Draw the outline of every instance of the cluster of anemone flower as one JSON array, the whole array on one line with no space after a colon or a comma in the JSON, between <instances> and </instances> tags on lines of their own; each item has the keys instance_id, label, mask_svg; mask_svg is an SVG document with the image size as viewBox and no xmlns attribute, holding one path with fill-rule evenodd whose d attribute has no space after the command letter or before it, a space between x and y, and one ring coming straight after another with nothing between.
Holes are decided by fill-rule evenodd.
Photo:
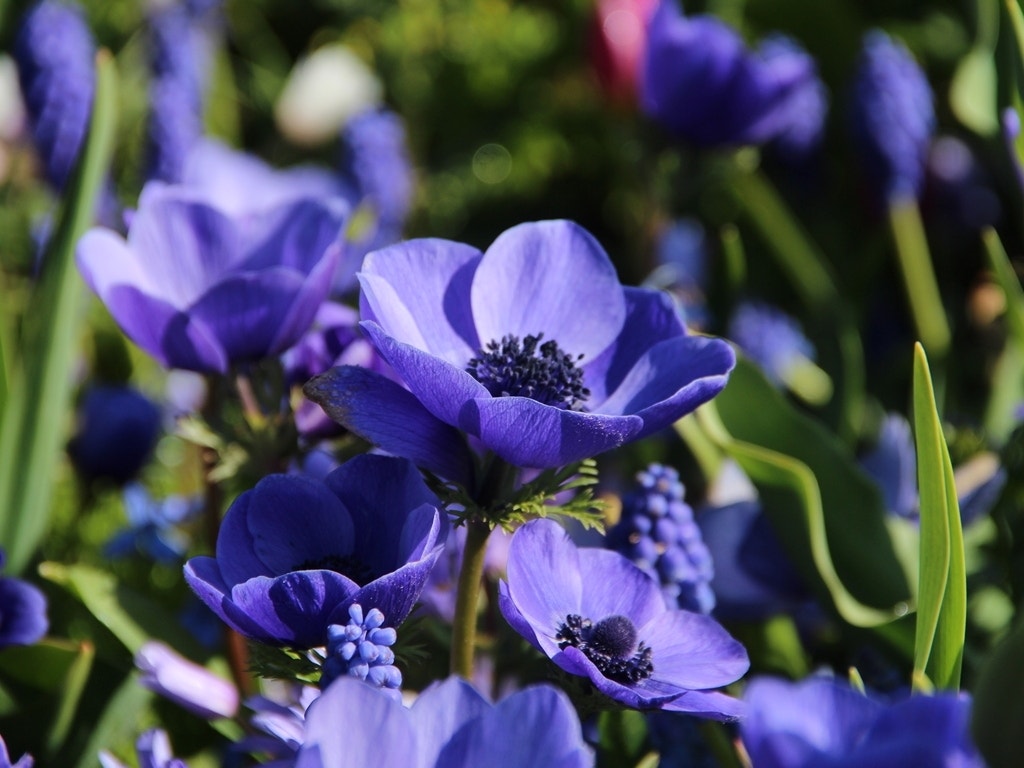
<instances>
[{"instance_id":1,"label":"cluster of anemone flower","mask_svg":"<svg viewBox=\"0 0 1024 768\"><path fill-rule=\"evenodd\" d=\"M986 261L960 315L949 310L953 283L973 267L929 255L925 192L957 177L953 155L929 170L932 133L943 119L925 72L899 39L877 28L851 38L841 67L820 38L783 35L738 7L698 14L672 0L600 0L588 12L593 89L623 178L599 208L553 195L467 224L509 175L519 196L558 177L555 154L594 151L563 136L534 152L487 141L472 154L473 194L452 202L466 185L434 155L466 127L406 122L384 97L425 114L419 91L501 101L498 73L539 53L578 12L469 0L449 32L447 3L319 10L363 38L348 47L321 29L289 73L276 58L292 44L269 11L207 0L153 0L134 21L65 0L35 0L20 17L13 49L21 122L0 113L0 182L30 201L3 220L20 223L43 197L61 203L24 233L36 252L0 272L14 299L0 309L0 451L0 599L0 768L52 765L466 768L648 768L714 764L747 768L1011 767L1024 748L1007 726L1020 709L1019 541L1024 541L1023 294L998 232L982 221ZM875 311L879 237L860 277L813 241L841 244L843 220L831 221L824 181L840 69L850 116L839 164L855 156L867 214L889 226L894 254L884 278L903 282L900 310ZM986 51L1013 65L990 73L1004 91L1017 78L1024 52L980 30L968 71L954 75L949 107L962 124L1016 157L1014 117L968 97ZM520 36L509 63L469 68L470 35L499 18ZM277 131L263 153L305 161L283 169L238 146L270 130L253 115L278 89ZM132 26L115 57L97 52L93 36ZM573 80L531 89L519 101L563 100ZM889 350L910 339L904 363L894 375ZM138 124L138 134L113 128L118 108ZM138 67L118 100L114 73ZM437 33L413 46L401 37L428 26ZM542 164L541 182L514 175Z\"/></svg>"}]
</instances>

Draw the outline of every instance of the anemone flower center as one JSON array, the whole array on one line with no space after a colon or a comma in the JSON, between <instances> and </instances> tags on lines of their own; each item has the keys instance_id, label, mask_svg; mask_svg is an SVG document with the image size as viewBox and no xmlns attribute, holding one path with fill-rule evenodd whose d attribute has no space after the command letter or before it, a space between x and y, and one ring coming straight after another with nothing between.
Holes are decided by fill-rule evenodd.
<instances>
[{"instance_id":1,"label":"anemone flower center","mask_svg":"<svg viewBox=\"0 0 1024 768\"><path fill-rule=\"evenodd\" d=\"M595 624L589 619L571 613L559 628L556 639L561 650L571 646L577 648L592 661L605 677L624 684L634 684L650 677L653 672L652 650L642 642L637 643L637 629L629 618L619 615L608 616Z\"/></svg>"},{"instance_id":2,"label":"anemone flower center","mask_svg":"<svg viewBox=\"0 0 1024 768\"><path fill-rule=\"evenodd\" d=\"M322 557L305 561L292 568L296 571L303 570L329 570L344 575L360 586L364 586L375 578L376 574L372 568L362 560L351 555L329 555Z\"/></svg>"},{"instance_id":3,"label":"anemone flower center","mask_svg":"<svg viewBox=\"0 0 1024 768\"><path fill-rule=\"evenodd\" d=\"M468 364L467 371L482 384L494 396L520 396L563 409L583 410L577 406L589 397L590 392L583 384L583 374L577 363L583 358L582 354L575 357L563 351L553 339L542 343L543 333L525 336L521 341L517 336L505 335L500 342L492 339Z\"/></svg>"}]
</instances>

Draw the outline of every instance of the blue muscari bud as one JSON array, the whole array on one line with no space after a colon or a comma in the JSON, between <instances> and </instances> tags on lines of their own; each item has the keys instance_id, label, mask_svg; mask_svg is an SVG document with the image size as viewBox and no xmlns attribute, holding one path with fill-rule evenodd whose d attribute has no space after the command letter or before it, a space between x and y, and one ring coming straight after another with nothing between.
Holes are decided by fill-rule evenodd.
<instances>
[{"instance_id":1,"label":"blue muscari bud","mask_svg":"<svg viewBox=\"0 0 1024 768\"><path fill-rule=\"evenodd\" d=\"M40 0L24 15L14 46L14 54L18 67L20 85L26 106L34 144L42 162L47 180L59 191L64 188L73 170L87 132L95 86L95 44L82 12L78 7L54 0Z\"/></svg>"},{"instance_id":2,"label":"blue muscari bud","mask_svg":"<svg viewBox=\"0 0 1024 768\"><path fill-rule=\"evenodd\" d=\"M662 592L670 606L707 614L714 608L715 598L710 586L714 571L710 555L694 522L692 509L684 502L684 488L675 469L658 464L653 464L637 475L639 488L623 497L621 519L608 533L607 546L622 553L661 584Z\"/></svg>"},{"instance_id":3,"label":"blue muscari bud","mask_svg":"<svg viewBox=\"0 0 1024 768\"><path fill-rule=\"evenodd\" d=\"M349 609L349 621L347 625L333 624L328 627L327 656L322 667L321 688L325 689L336 679L345 675L356 677L380 689L393 698L399 699L402 680L402 674L394 664L395 657L391 647L397 640L396 629L384 627L385 618L382 612L375 608L365 614L360 604L352 604Z\"/></svg>"},{"instance_id":4,"label":"blue muscari bud","mask_svg":"<svg viewBox=\"0 0 1024 768\"><path fill-rule=\"evenodd\" d=\"M155 12L149 19L150 63L152 77L149 94L150 111L147 128L147 178L169 182L180 182L187 153L202 135L203 95L209 56L209 41L202 22L184 6L173 5Z\"/></svg>"},{"instance_id":5,"label":"blue muscari bud","mask_svg":"<svg viewBox=\"0 0 1024 768\"><path fill-rule=\"evenodd\" d=\"M745 302L737 307L730 322L728 335L743 351L748 357L760 366L768 378L778 385L787 383L795 367L805 361L813 360L815 351L795 320L778 309L759 302Z\"/></svg>"},{"instance_id":6,"label":"blue muscari bud","mask_svg":"<svg viewBox=\"0 0 1024 768\"><path fill-rule=\"evenodd\" d=\"M935 118L932 92L924 73L903 45L894 41L882 31L874 30L866 35L854 79L850 116L853 135L864 161L866 172L881 189L888 200L918 196L922 183L928 147L935 127Z\"/></svg>"},{"instance_id":7,"label":"blue muscari bud","mask_svg":"<svg viewBox=\"0 0 1024 768\"><path fill-rule=\"evenodd\" d=\"M87 479L104 479L120 485L126 483L137 475L149 459L161 432L161 413L158 406L138 391L128 386L98 385L90 389L83 399L78 416L79 423L76 433L69 442L67 450L75 468Z\"/></svg>"}]
</instances>

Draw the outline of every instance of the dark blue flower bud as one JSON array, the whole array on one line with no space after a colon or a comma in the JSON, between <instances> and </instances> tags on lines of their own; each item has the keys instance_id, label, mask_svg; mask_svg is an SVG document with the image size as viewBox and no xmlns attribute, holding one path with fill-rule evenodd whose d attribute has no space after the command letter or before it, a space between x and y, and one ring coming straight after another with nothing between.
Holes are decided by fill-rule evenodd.
<instances>
[{"instance_id":1,"label":"dark blue flower bud","mask_svg":"<svg viewBox=\"0 0 1024 768\"><path fill-rule=\"evenodd\" d=\"M135 477L149 459L160 433L161 423L160 409L150 400L133 388L122 386L96 386L89 391L82 404L79 415L79 429L68 445L68 452L75 467L84 476L91 479L103 478L122 485Z\"/></svg>"}]
</instances>

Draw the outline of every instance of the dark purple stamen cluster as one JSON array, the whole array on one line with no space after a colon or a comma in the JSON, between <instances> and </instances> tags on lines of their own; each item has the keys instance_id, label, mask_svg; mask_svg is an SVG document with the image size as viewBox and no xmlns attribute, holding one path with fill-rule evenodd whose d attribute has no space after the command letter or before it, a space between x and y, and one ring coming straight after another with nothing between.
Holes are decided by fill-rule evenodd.
<instances>
[{"instance_id":1,"label":"dark purple stamen cluster","mask_svg":"<svg viewBox=\"0 0 1024 768\"><path fill-rule=\"evenodd\" d=\"M540 344L544 334L526 335L521 341L516 335L506 335L500 342L491 340L478 355L469 361L467 371L489 390L493 396L521 396L552 406L572 410L589 397L590 391L583 384L582 370L576 364L583 358L582 354L575 357L562 351L554 339Z\"/></svg>"},{"instance_id":2,"label":"dark purple stamen cluster","mask_svg":"<svg viewBox=\"0 0 1024 768\"><path fill-rule=\"evenodd\" d=\"M619 615L610 616L594 624L591 620L571 613L560 627L556 639L562 649L572 646L577 648L592 661L605 677L624 684L634 684L650 677L653 672L652 650L641 641L637 646L637 629L629 618Z\"/></svg>"}]
</instances>

